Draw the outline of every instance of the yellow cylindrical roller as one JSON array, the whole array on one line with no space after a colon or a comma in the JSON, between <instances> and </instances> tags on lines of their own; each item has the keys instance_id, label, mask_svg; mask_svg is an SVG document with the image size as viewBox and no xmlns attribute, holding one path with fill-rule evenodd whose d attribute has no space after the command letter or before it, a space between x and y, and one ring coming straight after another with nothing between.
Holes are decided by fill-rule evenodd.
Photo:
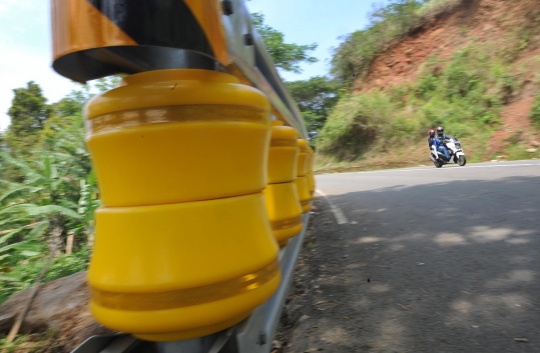
<instances>
[{"instance_id":1,"label":"yellow cylindrical roller","mask_svg":"<svg viewBox=\"0 0 540 353\"><path fill-rule=\"evenodd\" d=\"M293 181L296 176L297 161L300 152L298 146L298 142L296 138L296 132L292 127L284 126L276 126L274 122L273 122L268 161L268 182L271 184L289 182Z\"/></svg>"},{"instance_id":2,"label":"yellow cylindrical roller","mask_svg":"<svg viewBox=\"0 0 540 353\"><path fill-rule=\"evenodd\" d=\"M310 210L311 202L313 200L313 196L310 194L309 189L308 181L306 176L301 176L303 177L298 177L295 181L301 206L304 214Z\"/></svg>"},{"instance_id":3,"label":"yellow cylindrical roller","mask_svg":"<svg viewBox=\"0 0 540 353\"><path fill-rule=\"evenodd\" d=\"M251 310L266 300L278 286L280 277L276 258L277 248L268 223L259 221L267 219L262 193L251 195L197 202L153 206L106 208L99 209L96 214L96 242L88 278L92 293L91 309L98 322L114 330L131 333L139 337L151 340L179 340L212 333L231 326L230 320L242 319L248 316Z\"/></svg>"},{"instance_id":4,"label":"yellow cylindrical roller","mask_svg":"<svg viewBox=\"0 0 540 353\"><path fill-rule=\"evenodd\" d=\"M301 232L303 225L301 216L303 212L299 201L295 182L292 181L287 183L269 184L264 192L267 210L274 236L281 247L286 244L288 240Z\"/></svg>"},{"instance_id":5,"label":"yellow cylindrical roller","mask_svg":"<svg viewBox=\"0 0 540 353\"><path fill-rule=\"evenodd\" d=\"M264 191L268 215L272 228L274 236L280 245L284 246L288 240L301 232L303 226L301 217L302 211L299 200L295 183L299 151L296 131L292 127L284 126L280 121L271 121L272 129L268 162L268 178L270 183Z\"/></svg>"},{"instance_id":6,"label":"yellow cylindrical roller","mask_svg":"<svg viewBox=\"0 0 540 353\"><path fill-rule=\"evenodd\" d=\"M314 178L313 173L307 173L305 177L306 177L308 185L308 190L311 195L314 195L315 189L315 182Z\"/></svg>"},{"instance_id":7,"label":"yellow cylindrical roller","mask_svg":"<svg viewBox=\"0 0 540 353\"><path fill-rule=\"evenodd\" d=\"M297 176L299 177L304 176L307 172L307 167L308 149L309 147L307 141L303 139L298 139L299 154L297 168Z\"/></svg>"},{"instance_id":8,"label":"yellow cylindrical roller","mask_svg":"<svg viewBox=\"0 0 540 353\"><path fill-rule=\"evenodd\" d=\"M265 96L255 89L238 83L238 79L227 74L203 70L162 70L142 73L125 78L120 87L93 98L85 108L88 132L87 143L96 167L102 201L105 206L134 206L207 200L257 192L263 190L267 183L266 167L270 132L268 118L269 104Z\"/></svg>"},{"instance_id":9,"label":"yellow cylindrical roller","mask_svg":"<svg viewBox=\"0 0 540 353\"><path fill-rule=\"evenodd\" d=\"M297 169L297 179L295 180L297 188L299 200L304 214L310 210L310 204L313 199L313 197L309 190L308 180L306 176L309 160L309 146L306 140L302 139L298 139L299 153Z\"/></svg>"},{"instance_id":10,"label":"yellow cylindrical roller","mask_svg":"<svg viewBox=\"0 0 540 353\"><path fill-rule=\"evenodd\" d=\"M310 146L308 149L308 157L307 168L306 166L307 171L306 175L308 182L308 188L311 195L314 195L315 189L315 180L313 172L314 155L314 151Z\"/></svg>"},{"instance_id":11,"label":"yellow cylindrical roller","mask_svg":"<svg viewBox=\"0 0 540 353\"><path fill-rule=\"evenodd\" d=\"M279 249L272 232L262 191L266 187L268 151L270 143L269 104L265 96L257 90L239 83L235 77L218 72L199 70L163 70L138 74L125 78L119 87L94 98L85 108L88 131L87 141L96 169L104 206L96 212L96 240L88 275L91 292L91 310L97 321L114 330L131 333L142 339L160 341L188 339L220 331L237 323L248 316L252 310L268 299L280 284L280 271L277 257Z\"/></svg>"}]
</instances>

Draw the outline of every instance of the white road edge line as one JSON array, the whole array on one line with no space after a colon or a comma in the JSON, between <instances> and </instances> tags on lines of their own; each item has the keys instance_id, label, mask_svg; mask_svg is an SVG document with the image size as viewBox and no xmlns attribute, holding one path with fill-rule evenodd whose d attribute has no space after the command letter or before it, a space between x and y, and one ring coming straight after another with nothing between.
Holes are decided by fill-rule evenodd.
<instances>
[{"instance_id":1,"label":"white road edge line","mask_svg":"<svg viewBox=\"0 0 540 353\"><path fill-rule=\"evenodd\" d=\"M331 210L333 213L336 219L338 224L348 224L349 222L348 220L340 208L334 205L330 200L326 194L319 190L315 191L322 196L327 201L330 206Z\"/></svg>"},{"instance_id":2,"label":"white road edge line","mask_svg":"<svg viewBox=\"0 0 540 353\"><path fill-rule=\"evenodd\" d=\"M492 165L473 165L465 167L467 168L484 168L503 167L509 167L528 166L535 166L539 164L534 164L530 163L528 164L510 164ZM455 168L458 169L460 168Z\"/></svg>"}]
</instances>

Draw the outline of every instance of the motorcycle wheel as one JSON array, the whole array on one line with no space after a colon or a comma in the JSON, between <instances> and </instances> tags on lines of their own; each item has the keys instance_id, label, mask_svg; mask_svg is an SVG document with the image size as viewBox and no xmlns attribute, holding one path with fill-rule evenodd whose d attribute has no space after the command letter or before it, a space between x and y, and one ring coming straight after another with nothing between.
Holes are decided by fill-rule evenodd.
<instances>
[{"instance_id":1,"label":"motorcycle wheel","mask_svg":"<svg viewBox=\"0 0 540 353\"><path fill-rule=\"evenodd\" d=\"M458 160L458 164L461 166L465 166L466 164L466 157L463 155L461 155Z\"/></svg>"},{"instance_id":2,"label":"motorcycle wheel","mask_svg":"<svg viewBox=\"0 0 540 353\"><path fill-rule=\"evenodd\" d=\"M442 162L438 161L434 162L433 162L436 168L441 168L443 164Z\"/></svg>"}]
</instances>

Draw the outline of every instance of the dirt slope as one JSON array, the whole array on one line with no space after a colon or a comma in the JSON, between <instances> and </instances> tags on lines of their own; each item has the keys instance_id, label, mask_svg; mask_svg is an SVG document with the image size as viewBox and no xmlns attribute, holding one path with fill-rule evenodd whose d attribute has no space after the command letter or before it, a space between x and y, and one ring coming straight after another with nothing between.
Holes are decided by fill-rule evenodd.
<instances>
[{"instance_id":1,"label":"dirt slope","mask_svg":"<svg viewBox=\"0 0 540 353\"><path fill-rule=\"evenodd\" d=\"M354 84L354 93L367 92L406 82L412 82L416 77L423 63L433 54L437 54L442 58L449 57L459 48L470 43L472 37L476 38L478 43L505 40L511 29L525 26L537 18L540 7L540 2L536 0L505 1L501 0L473 0L465 2L455 8L451 8L436 14L429 15L406 37L382 55L376 57L367 76ZM540 54L535 50L530 50L521 60L521 64L526 64L529 58ZM532 38L531 43L540 44L540 38ZM531 79L534 73L530 73L525 79ZM535 49L535 45L531 45L531 49Z\"/></svg>"},{"instance_id":2,"label":"dirt slope","mask_svg":"<svg viewBox=\"0 0 540 353\"><path fill-rule=\"evenodd\" d=\"M538 57L540 53L540 35L535 35L518 42L512 35L519 29L537 26L540 15L540 0L519 0L515 1L495 0L470 0L427 15L407 36L397 43L393 43L385 53L375 58L366 77L356 81L353 86L354 93L365 93L377 90L385 90L395 85L414 81L427 59L437 54L444 64L444 58L449 58L458 50L474 41L478 43L497 43L508 45L509 41L518 46L525 46L518 50L519 54L515 59L513 66L519 77L518 88L515 95L506 103L501 116L503 123L500 130L494 133L488 144L488 154L503 153L512 140L531 141L533 148L538 138L537 132L533 129L529 118L534 96L538 89Z\"/></svg>"}]
</instances>

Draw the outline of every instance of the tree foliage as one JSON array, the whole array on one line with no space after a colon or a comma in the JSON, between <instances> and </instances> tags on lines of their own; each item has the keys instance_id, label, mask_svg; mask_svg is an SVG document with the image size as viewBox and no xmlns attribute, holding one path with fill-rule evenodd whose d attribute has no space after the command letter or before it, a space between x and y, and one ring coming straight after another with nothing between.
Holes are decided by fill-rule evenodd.
<instances>
[{"instance_id":1,"label":"tree foliage","mask_svg":"<svg viewBox=\"0 0 540 353\"><path fill-rule=\"evenodd\" d=\"M309 52L314 50L317 48L317 44L301 45L289 43L285 43L284 38L284 34L269 26L264 23L264 15L257 13L252 14L254 26L266 45L269 53L273 60L276 67L285 71L297 73L301 73L300 64L301 62L313 63L317 61L316 57L309 56Z\"/></svg>"},{"instance_id":2,"label":"tree foliage","mask_svg":"<svg viewBox=\"0 0 540 353\"><path fill-rule=\"evenodd\" d=\"M104 92L112 89L116 87L120 81L123 76L121 75L112 75L114 76L103 77L105 78L100 78L95 81L95 85L99 92Z\"/></svg>"},{"instance_id":3,"label":"tree foliage","mask_svg":"<svg viewBox=\"0 0 540 353\"><path fill-rule=\"evenodd\" d=\"M74 90L68 95L52 105L54 114L54 116L59 117L68 117L80 115L84 104L93 96L88 85L80 85L82 89L78 90Z\"/></svg>"},{"instance_id":4,"label":"tree foliage","mask_svg":"<svg viewBox=\"0 0 540 353\"><path fill-rule=\"evenodd\" d=\"M0 271L4 268L4 278L9 278L5 286L0 286L0 301L13 292L26 287L26 282L14 275L25 273L15 269L22 267L33 268L35 262L42 262L46 254L52 250L53 244L61 244L58 250L59 255L65 252L66 239L71 236L75 243L75 252L80 251L86 252L87 239L91 236L93 225L93 212L99 205L97 187L89 155L84 145L84 132L81 116L71 117L71 128L49 127L57 133L45 139L42 151L34 151L39 158L28 159L20 157L16 158L5 151L1 153L2 163L12 165L24 175L22 182L0 179L2 193L0 197L0 234L7 234L0 242ZM69 268L59 272L65 273ZM61 260L67 263L71 260Z\"/></svg>"},{"instance_id":5,"label":"tree foliage","mask_svg":"<svg viewBox=\"0 0 540 353\"><path fill-rule=\"evenodd\" d=\"M328 115L337 102L338 98L337 89L335 82L328 78L323 76L318 76L305 80L287 82L288 89L295 100L304 118L308 131L319 131L324 125Z\"/></svg>"},{"instance_id":6,"label":"tree foliage","mask_svg":"<svg viewBox=\"0 0 540 353\"><path fill-rule=\"evenodd\" d=\"M312 132L321 129L325 122L328 114L337 101L337 87L332 79L322 76L318 76L305 80L301 80L288 82L287 85L292 96L297 103L306 124L308 131ZM261 36L276 67L288 72L300 73L301 71L299 64L303 62L312 63L317 61L315 57L310 57L308 53L316 49L317 44L304 45L290 44L284 42L284 34L265 24L263 14L252 14L254 25L258 32Z\"/></svg>"},{"instance_id":7,"label":"tree foliage","mask_svg":"<svg viewBox=\"0 0 540 353\"><path fill-rule=\"evenodd\" d=\"M13 90L15 95L12 101L12 105L8 111L11 121L4 140L10 151L15 152L27 151L37 143L39 133L43 128L44 124L51 115L52 111L52 107L46 103L47 99L43 96L41 88L35 82L31 81L27 83L27 87L19 88Z\"/></svg>"},{"instance_id":8,"label":"tree foliage","mask_svg":"<svg viewBox=\"0 0 540 353\"><path fill-rule=\"evenodd\" d=\"M91 85L80 84L80 90L74 90L68 95L52 105L52 108L55 116L60 117L68 117L80 115L84 104L95 95L91 91ZM116 75L98 79L94 81L94 85L100 93L115 88L118 84L121 78L120 76Z\"/></svg>"},{"instance_id":9,"label":"tree foliage","mask_svg":"<svg viewBox=\"0 0 540 353\"><path fill-rule=\"evenodd\" d=\"M37 84L31 83L33 95L29 97L25 89L18 89L11 112L25 112L33 117L25 120L27 129L31 128L40 112L47 110L47 118L40 121L39 127L32 131L34 135L31 144L18 145L18 153L8 146L0 154L1 170L10 169L16 173L0 175L0 278L0 303L13 293L26 288L32 284L50 252L54 250L56 257L45 280L51 280L83 270L86 266L88 255L88 240L92 238L94 210L99 206L99 195L90 157L84 142L84 126L81 111L83 105L92 95L86 87L71 93L61 100L43 109L36 108L46 103L45 98L39 99L41 90ZM74 245L68 249L68 237ZM31 107L26 111L20 107ZM25 98L22 105L20 97Z\"/></svg>"}]
</instances>

